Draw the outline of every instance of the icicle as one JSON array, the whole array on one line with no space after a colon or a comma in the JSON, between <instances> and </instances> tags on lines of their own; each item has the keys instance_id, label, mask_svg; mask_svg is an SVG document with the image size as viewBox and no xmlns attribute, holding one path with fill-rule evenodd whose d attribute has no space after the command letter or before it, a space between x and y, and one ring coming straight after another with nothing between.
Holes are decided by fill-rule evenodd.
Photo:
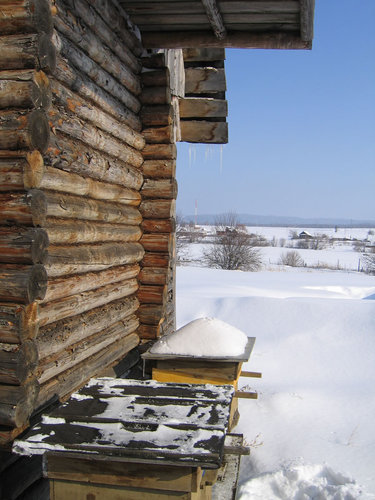
<instances>
[{"instance_id":1,"label":"icicle","mask_svg":"<svg viewBox=\"0 0 375 500\"><path fill-rule=\"evenodd\" d=\"M223 144L221 144L220 147L220 174L222 174L223 162Z\"/></svg>"},{"instance_id":2,"label":"icicle","mask_svg":"<svg viewBox=\"0 0 375 500\"><path fill-rule=\"evenodd\" d=\"M191 160L192 152L191 145L190 143L188 147L189 163L189 168L191 168Z\"/></svg>"}]
</instances>

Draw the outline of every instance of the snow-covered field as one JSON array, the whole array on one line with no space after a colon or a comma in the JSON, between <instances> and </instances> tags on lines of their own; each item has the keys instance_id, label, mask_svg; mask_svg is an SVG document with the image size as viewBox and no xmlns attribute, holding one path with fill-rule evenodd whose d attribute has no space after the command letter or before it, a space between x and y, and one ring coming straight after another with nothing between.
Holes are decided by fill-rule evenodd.
<instances>
[{"instance_id":1,"label":"snow-covered field","mask_svg":"<svg viewBox=\"0 0 375 500\"><path fill-rule=\"evenodd\" d=\"M219 270L183 266L177 270L177 319L179 327L196 318L208 316L220 319L257 338L251 360L243 369L263 372L263 379L241 379L240 384L249 385L260 394L258 400L240 400L240 422L235 431L243 433L251 451L250 457L243 458L238 498L242 500L306 500L311 499L330 500L375 499L375 277L355 272L278 267L278 272L271 266L258 273ZM331 259L342 259L338 250Z\"/></svg>"}]
</instances>

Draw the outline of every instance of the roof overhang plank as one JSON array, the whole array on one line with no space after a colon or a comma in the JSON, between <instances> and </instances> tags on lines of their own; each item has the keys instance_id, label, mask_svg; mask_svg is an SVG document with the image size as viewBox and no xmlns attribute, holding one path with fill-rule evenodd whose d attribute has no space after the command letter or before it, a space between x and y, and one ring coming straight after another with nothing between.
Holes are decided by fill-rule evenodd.
<instances>
[{"instance_id":1,"label":"roof overhang plank","mask_svg":"<svg viewBox=\"0 0 375 500\"><path fill-rule=\"evenodd\" d=\"M304 41L312 41L313 37L313 25L315 5L315 0L300 0L301 4L300 12L301 34L301 39Z\"/></svg>"},{"instance_id":2,"label":"roof overhang plank","mask_svg":"<svg viewBox=\"0 0 375 500\"><path fill-rule=\"evenodd\" d=\"M215 0L201 0L204 7L209 21L215 36L220 40L224 38L226 34L226 30L224 26L223 20L217 4Z\"/></svg>"},{"instance_id":3,"label":"roof overhang plank","mask_svg":"<svg viewBox=\"0 0 375 500\"><path fill-rule=\"evenodd\" d=\"M263 33L233 32L227 32L226 36L220 40L214 35L205 31L186 31L172 32L150 31L142 34L144 48L188 48L203 47L230 48L274 49L311 49L312 45L311 40L302 40L299 33L291 33L269 32ZM314 1L312 0L303 0L306 1Z\"/></svg>"}]
</instances>

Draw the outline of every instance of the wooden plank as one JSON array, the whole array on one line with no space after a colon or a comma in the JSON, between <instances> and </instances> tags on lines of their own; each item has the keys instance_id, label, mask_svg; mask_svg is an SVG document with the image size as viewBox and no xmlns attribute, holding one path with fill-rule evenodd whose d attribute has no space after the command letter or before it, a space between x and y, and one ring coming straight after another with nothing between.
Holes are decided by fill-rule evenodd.
<instances>
[{"instance_id":1,"label":"wooden plank","mask_svg":"<svg viewBox=\"0 0 375 500\"><path fill-rule=\"evenodd\" d=\"M235 392L235 398L246 399L258 399L258 393L239 390Z\"/></svg>"},{"instance_id":2,"label":"wooden plank","mask_svg":"<svg viewBox=\"0 0 375 500\"><path fill-rule=\"evenodd\" d=\"M217 99L211 98L202 98L195 97L191 98L185 98L179 99L179 110L181 118L196 118L219 117L226 117L228 114L228 104L226 100Z\"/></svg>"},{"instance_id":3,"label":"wooden plank","mask_svg":"<svg viewBox=\"0 0 375 500\"><path fill-rule=\"evenodd\" d=\"M152 378L160 382L181 383L204 383L218 385L234 384L236 380L229 380L221 378L213 378L208 374L204 376L196 374L186 373L167 369L163 370L156 368L152 368Z\"/></svg>"},{"instance_id":4,"label":"wooden plank","mask_svg":"<svg viewBox=\"0 0 375 500\"><path fill-rule=\"evenodd\" d=\"M201 0L204 7L211 26L215 35L219 39L223 39L226 35L226 31L221 13L218 6L216 0Z\"/></svg>"},{"instance_id":5,"label":"wooden plank","mask_svg":"<svg viewBox=\"0 0 375 500\"><path fill-rule=\"evenodd\" d=\"M181 120L180 124L181 128L181 141L193 143L205 143L224 144L228 143L228 124L225 122L214 122L191 120Z\"/></svg>"},{"instance_id":6,"label":"wooden plank","mask_svg":"<svg viewBox=\"0 0 375 500\"><path fill-rule=\"evenodd\" d=\"M206 67L202 68L185 68L185 93L188 94L213 93L221 92L226 90L225 71L221 68Z\"/></svg>"},{"instance_id":7,"label":"wooden plank","mask_svg":"<svg viewBox=\"0 0 375 500\"><path fill-rule=\"evenodd\" d=\"M304 41L311 42L314 34L313 29L314 16L315 4L315 0L301 0L300 22L301 24L301 39Z\"/></svg>"},{"instance_id":8,"label":"wooden plank","mask_svg":"<svg viewBox=\"0 0 375 500\"><path fill-rule=\"evenodd\" d=\"M200 378L205 379L207 377L214 379L221 380L221 384L226 382L231 384L238 379L242 363L234 362L222 362L206 361L198 359L184 360L177 359L173 360L157 360L156 368L160 370L178 374L189 375L195 378Z\"/></svg>"},{"instance_id":9,"label":"wooden plank","mask_svg":"<svg viewBox=\"0 0 375 500\"><path fill-rule=\"evenodd\" d=\"M243 377L262 378L262 373L258 372L248 371L241 371L241 372L240 376Z\"/></svg>"}]
</instances>

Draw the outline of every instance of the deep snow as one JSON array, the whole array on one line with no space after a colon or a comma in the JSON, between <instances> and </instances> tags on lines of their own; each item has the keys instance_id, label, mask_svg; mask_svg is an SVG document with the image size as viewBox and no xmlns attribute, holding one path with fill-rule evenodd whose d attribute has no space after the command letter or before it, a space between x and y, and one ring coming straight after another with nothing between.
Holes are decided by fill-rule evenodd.
<instances>
[{"instance_id":1,"label":"deep snow","mask_svg":"<svg viewBox=\"0 0 375 500\"><path fill-rule=\"evenodd\" d=\"M292 500L325 499L330 500L375 499L375 306L375 278L361 273L291 269L287 272L266 271L251 273L188 267L179 267L177 273L177 319L179 327L196 318L204 316L216 317L257 338L251 360L243 369L263 372L263 379L241 379L241 384L259 392L259 400L240 400L240 422L236 430L243 433L252 453L242 461L239 499L244 500L256 499L269 500L279 499Z\"/></svg>"}]
</instances>

